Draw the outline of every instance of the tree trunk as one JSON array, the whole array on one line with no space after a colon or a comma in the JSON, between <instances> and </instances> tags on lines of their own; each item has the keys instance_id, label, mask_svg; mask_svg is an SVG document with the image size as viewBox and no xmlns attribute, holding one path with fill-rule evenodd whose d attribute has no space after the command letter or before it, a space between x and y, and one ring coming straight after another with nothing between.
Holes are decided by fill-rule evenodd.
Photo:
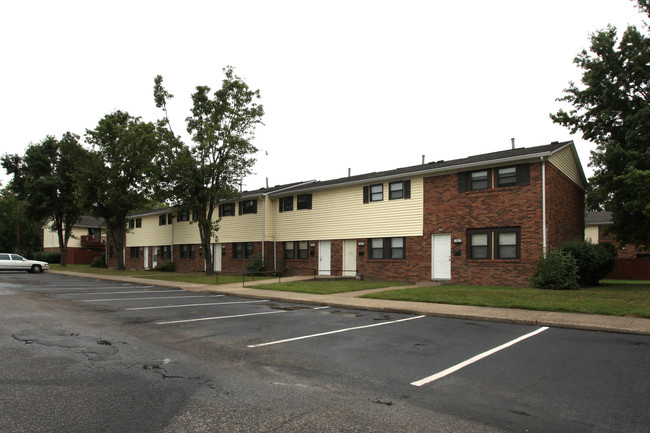
<instances>
[{"instance_id":1,"label":"tree trunk","mask_svg":"<svg viewBox=\"0 0 650 433\"><path fill-rule=\"evenodd\" d=\"M67 264L67 243L64 238L63 227L59 227L57 231L60 254L60 263L61 267L65 267Z\"/></svg>"}]
</instances>

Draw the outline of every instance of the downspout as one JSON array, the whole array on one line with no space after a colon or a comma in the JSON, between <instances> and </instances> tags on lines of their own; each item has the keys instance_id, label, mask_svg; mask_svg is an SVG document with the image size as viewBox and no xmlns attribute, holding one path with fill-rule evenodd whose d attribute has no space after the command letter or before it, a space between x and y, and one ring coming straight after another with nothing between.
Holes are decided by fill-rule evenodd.
<instances>
[{"instance_id":1,"label":"downspout","mask_svg":"<svg viewBox=\"0 0 650 433\"><path fill-rule=\"evenodd\" d=\"M540 157L541 161L542 173L542 217L542 230L543 242L542 249L543 257L546 258L547 248L547 237L546 214L546 178L545 161L544 157Z\"/></svg>"}]
</instances>

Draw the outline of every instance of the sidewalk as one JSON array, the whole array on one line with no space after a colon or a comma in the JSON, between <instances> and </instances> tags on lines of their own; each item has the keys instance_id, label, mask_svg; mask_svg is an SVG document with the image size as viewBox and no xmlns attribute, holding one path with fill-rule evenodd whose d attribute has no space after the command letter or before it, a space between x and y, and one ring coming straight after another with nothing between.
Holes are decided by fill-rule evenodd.
<instances>
[{"instance_id":1,"label":"sidewalk","mask_svg":"<svg viewBox=\"0 0 650 433\"><path fill-rule=\"evenodd\" d=\"M371 299L358 297L370 292L406 288L402 286L365 291L326 295L321 295L258 289L251 286L269 283L275 283L278 279L247 282L246 287L242 287L242 283L211 285L145 279L140 278L86 274L64 271L48 271L54 273L84 277L181 288L190 291L205 291L257 299L265 299L306 304L325 305L335 307L410 314L426 315L452 318L489 321L529 325L636 334L650 335L650 319L612 316L538 311L428 303ZM312 279L314 277L283 277L282 282Z\"/></svg>"}]
</instances>

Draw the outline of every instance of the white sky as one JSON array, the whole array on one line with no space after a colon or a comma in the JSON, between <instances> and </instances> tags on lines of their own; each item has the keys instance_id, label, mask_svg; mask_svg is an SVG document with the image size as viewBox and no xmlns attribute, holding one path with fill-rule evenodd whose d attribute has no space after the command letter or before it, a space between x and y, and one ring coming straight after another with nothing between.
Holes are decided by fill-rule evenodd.
<instances>
[{"instance_id":1,"label":"white sky","mask_svg":"<svg viewBox=\"0 0 650 433\"><path fill-rule=\"evenodd\" d=\"M427 162L459 158L510 148L512 136L520 148L573 139L588 177L589 153L595 146L553 124L548 115L562 107L556 100L570 80L579 81L581 71L571 62L578 52L589 47L589 34L611 23L622 33L628 24L640 25L643 18L631 0L547 0L543 2L519 0L339 1L215 1L117 0L109 1L4 1L0 6L0 123L0 153L23 153L29 142L37 143L49 134L59 138L66 130L82 135L108 113L120 108L151 122L163 115L153 104L153 78L161 73L167 90L175 95L170 107L172 124L176 132L184 131L191 104L190 96L197 84L220 88L224 67L231 64L250 87L261 90L265 126L259 126L255 143L261 150L254 174L243 182L245 190L263 187L268 176L270 185L314 179L324 180L358 174L419 164L425 154ZM1 168L0 179L4 184L9 179Z\"/></svg>"}]
</instances>

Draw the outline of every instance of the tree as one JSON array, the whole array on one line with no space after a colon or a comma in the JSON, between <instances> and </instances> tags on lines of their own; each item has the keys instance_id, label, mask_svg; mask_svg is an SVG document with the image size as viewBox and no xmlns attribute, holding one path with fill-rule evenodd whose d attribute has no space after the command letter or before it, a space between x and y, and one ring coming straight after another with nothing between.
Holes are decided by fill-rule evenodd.
<instances>
[{"instance_id":1,"label":"tree","mask_svg":"<svg viewBox=\"0 0 650 433\"><path fill-rule=\"evenodd\" d=\"M81 215L82 211L77 193L77 183L80 171L87 156L87 151L79 144L79 136L66 131L60 141L53 136L48 136L38 144L33 144L28 147L23 158L17 155L3 155L2 164L7 172L14 175L13 188L20 199L24 200L29 214L38 220L51 221L51 227L58 233L58 243L61 255L61 267L66 265L67 244L72 234L72 228Z\"/></svg>"},{"instance_id":2,"label":"tree","mask_svg":"<svg viewBox=\"0 0 650 433\"><path fill-rule=\"evenodd\" d=\"M213 273L211 242L216 241L220 218L215 218L215 209L221 201L234 200L238 195L238 183L251 172L256 160L252 157L258 150L252 143L256 126L260 124L264 113L263 106L257 102L260 98L259 90L251 90L247 84L235 74L232 67L227 67L223 69L225 76L221 87L210 96L211 89L206 86L197 86L192 98L192 115L186 118L188 132L195 144L191 147L180 143L173 162L168 171L168 193L173 205L192 212L192 219L198 226L207 276ZM162 87L162 77L155 77L154 96L157 107L166 111L167 101L173 97ZM167 117L158 124L166 125L171 133L171 126Z\"/></svg>"},{"instance_id":3,"label":"tree","mask_svg":"<svg viewBox=\"0 0 650 433\"><path fill-rule=\"evenodd\" d=\"M634 26L628 26L619 41L616 28L609 26L591 35L590 51L584 50L573 60L583 71L580 88L572 82L558 101L568 102L574 107L569 111L560 110L551 116L553 122L569 128L572 133L581 132L584 139L594 142L598 147L591 153L590 166L595 169L587 193L588 206L594 210L607 210L612 212L613 223L611 229L620 242L650 246L650 38ZM637 6L645 14L650 16L650 6L648 0L639 0Z\"/></svg>"},{"instance_id":4,"label":"tree","mask_svg":"<svg viewBox=\"0 0 650 433\"><path fill-rule=\"evenodd\" d=\"M33 257L35 253L42 250L43 242L43 225L45 221L41 219L36 219L27 210L27 206L24 202L20 201L13 190L11 182L5 187L0 190L0 220L3 222L0 225L0 252L17 252L29 258Z\"/></svg>"},{"instance_id":5,"label":"tree","mask_svg":"<svg viewBox=\"0 0 650 433\"><path fill-rule=\"evenodd\" d=\"M160 168L164 165L163 160L166 154L162 149L163 143L159 135L157 126L150 122L142 122L139 117L133 117L126 112L116 111L101 119L95 129L86 131L86 139L93 147L89 163L85 165L84 176L81 192L85 205L93 216L103 218L106 223L107 232L114 255L117 259L118 270L124 270L124 242L127 229L126 217L130 211L144 207L153 193L154 186L160 179Z\"/></svg>"}]
</instances>

